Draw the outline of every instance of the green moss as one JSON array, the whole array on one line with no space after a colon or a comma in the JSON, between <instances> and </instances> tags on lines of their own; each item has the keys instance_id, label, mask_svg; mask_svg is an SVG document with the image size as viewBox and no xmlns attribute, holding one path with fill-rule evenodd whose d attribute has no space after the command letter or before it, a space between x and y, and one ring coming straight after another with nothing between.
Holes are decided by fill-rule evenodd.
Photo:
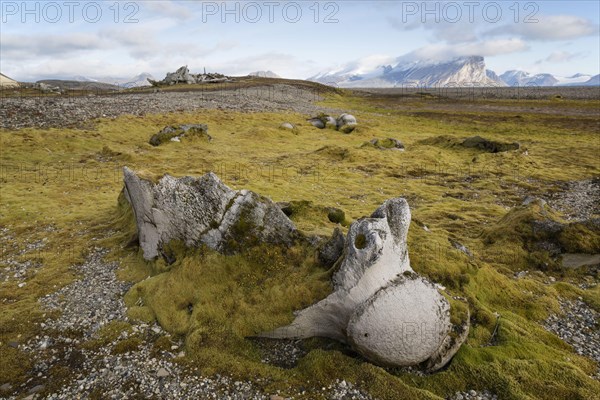
<instances>
[{"instance_id":1,"label":"green moss","mask_svg":"<svg viewBox=\"0 0 600 400\"><path fill-rule=\"evenodd\" d=\"M336 208L328 208L327 216L330 222L337 223L335 224L347 225L347 224L344 211L340 209Z\"/></svg>"},{"instance_id":2,"label":"green moss","mask_svg":"<svg viewBox=\"0 0 600 400\"><path fill-rule=\"evenodd\" d=\"M121 354L137 350L142 344L142 340L138 337L131 337L117 342L113 349L113 354Z\"/></svg>"},{"instance_id":3,"label":"green moss","mask_svg":"<svg viewBox=\"0 0 600 400\"><path fill-rule=\"evenodd\" d=\"M593 254L600 253L600 229L596 228L595 230L591 229L583 223L574 223L567 225L558 238L559 242L566 252L573 253L584 253Z\"/></svg>"}]
</instances>

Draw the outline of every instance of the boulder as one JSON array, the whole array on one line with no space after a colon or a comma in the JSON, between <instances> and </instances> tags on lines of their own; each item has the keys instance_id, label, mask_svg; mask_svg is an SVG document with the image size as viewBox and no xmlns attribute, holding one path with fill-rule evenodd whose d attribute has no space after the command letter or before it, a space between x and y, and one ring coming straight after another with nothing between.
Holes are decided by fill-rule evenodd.
<instances>
[{"instance_id":1,"label":"boulder","mask_svg":"<svg viewBox=\"0 0 600 400\"><path fill-rule=\"evenodd\" d=\"M171 85L182 83L191 84L196 83L195 79L190 75L189 70L187 66L182 66L174 72L168 73L163 81L164 84Z\"/></svg>"},{"instance_id":2,"label":"boulder","mask_svg":"<svg viewBox=\"0 0 600 400\"><path fill-rule=\"evenodd\" d=\"M336 227L331 237L319 248L318 253L318 258L321 263L322 264L327 267L332 267L338 260L342 256L344 248L345 242L345 238L341 230Z\"/></svg>"},{"instance_id":3,"label":"boulder","mask_svg":"<svg viewBox=\"0 0 600 400\"><path fill-rule=\"evenodd\" d=\"M325 122L321 119L317 117L307 120L313 125L313 126L319 129L324 129L325 127Z\"/></svg>"},{"instance_id":4,"label":"boulder","mask_svg":"<svg viewBox=\"0 0 600 400\"><path fill-rule=\"evenodd\" d=\"M147 79L150 84L154 86L169 85L184 84L207 83L229 82L232 79L218 73L215 73L191 74L187 66L182 66L174 72L169 72L163 80L157 81L151 79Z\"/></svg>"},{"instance_id":5,"label":"boulder","mask_svg":"<svg viewBox=\"0 0 600 400\"><path fill-rule=\"evenodd\" d=\"M350 133L356 128L357 124L356 118L349 114L341 114L337 119L327 114L322 113L307 120L316 128L321 129L328 128L338 130L344 133Z\"/></svg>"},{"instance_id":6,"label":"boulder","mask_svg":"<svg viewBox=\"0 0 600 400\"><path fill-rule=\"evenodd\" d=\"M468 316L463 323L459 341L451 332L456 330L450 321L450 304L435 285L414 273L410 266L406 239L411 217L408 203L402 197L385 201L369 218L362 218L352 223L344 244L343 257L337 262L339 267L332 277L334 290L327 298L299 312L291 324L263 334L263 336L274 338L303 338L319 336L335 339L349 344L355 351L376 364L387 366L407 366L425 363L429 370L439 369L449 361L465 339L468 331Z\"/></svg>"},{"instance_id":7,"label":"boulder","mask_svg":"<svg viewBox=\"0 0 600 400\"><path fill-rule=\"evenodd\" d=\"M203 244L222 253L229 254L239 251L246 247L262 243L292 245L299 235L296 228L278 206L269 199L247 190L233 190L228 187L213 173L209 173L199 178L189 177L175 178L166 174L156 183L142 178L129 168L124 167L124 193L133 208L137 226L139 243L145 259L150 260L164 253L164 247L172 240L181 240L188 248Z\"/></svg>"},{"instance_id":8,"label":"boulder","mask_svg":"<svg viewBox=\"0 0 600 400\"><path fill-rule=\"evenodd\" d=\"M357 125L357 121L355 117L352 115L344 113L340 115L336 121L337 129L342 132L346 134L352 133L351 132L355 129Z\"/></svg>"},{"instance_id":9,"label":"boulder","mask_svg":"<svg viewBox=\"0 0 600 400\"><path fill-rule=\"evenodd\" d=\"M502 143L493 141L483 138L479 136L474 136L465 139L462 143L463 147L471 148L475 148L491 153L506 152L504 151L516 150L520 148L520 144L516 142L514 143Z\"/></svg>"},{"instance_id":10,"label":"boulder","mask_svg":"<svg viewBox=\"0 0 600 400\"><path fill-rule=\"evenodd\" d=\"M42 93L56 93L60 94L62 92L61 91L60 87L56 86L52 86L43 82L39 82L38 87Z\"/></svg>"},{"instance_id":11,"label":"boulder","mask_svg":"<svg viewBox=\"0 0 600 400\"><path fill-rule=\"evenodd\" d=\"M280 125L281 130L282 129L287 129L291 130L295 129L295 125L292 125L294 124L287 122L285 122Z\"/></svg>"},{"instance_id":12,"label":"boulder","mask_svg":"<svg viewBox=\"0 0 600 400\"><path fill-rule=\"evenodd\" d=\"M158 133L153 135L149 141L150 145L157 146L169 141L179 142L183 137L192 138L192 137L203 138L209 141L212 141L212 137L208 133L208 127L204 124L185 124L181 125L174 125L165 127Z\"/></svg>"}]
</instances>

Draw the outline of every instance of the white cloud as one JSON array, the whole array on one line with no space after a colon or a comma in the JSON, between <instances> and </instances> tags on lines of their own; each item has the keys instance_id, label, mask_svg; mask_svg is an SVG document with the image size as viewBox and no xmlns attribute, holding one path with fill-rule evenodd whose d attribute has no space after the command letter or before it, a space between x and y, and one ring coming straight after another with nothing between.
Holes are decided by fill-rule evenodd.
<instances>
[{"instance_id":1,"label":"white cloud","mask_svg":"<svg viewBox=\"0 0 600 400\"><path fill-rule=\"evenodd\" d=\"M522 23L503 26L498 27L486 32L487 36L512 35L518 35L525 39L545 41L552 41L567 40L600 34L599 26L588 19L583 18L570 15L557 15L553 16L537 16L538 22L534 23Z\"/></svg>"},{"instance_id":2,"label":"white cloud","mask_svg":"<svg viewBox=\"0 0 600 400\"><path fill-rule=\"evenodd\" d=\"M555 51L550 54L544 61L554 63L558 63L571 61L580 57L584 54L580 53L572 53L565 51Z\"/></svg>"},{"instance_id":3,"label":"white cloud","mask_svg":"<svg viewBox=\"0 0 600 400\"><path fill-rule=\"evenodd\" d=\"M477 55L485 57L524 51L529 48L525 42L519 39L501 39L497 40L483 41L475 43L467 43L455 45L439 44L428 45L411 52L401 58L407 60L448 60L456 57Z\"/></svg>"},{"instance_id":4,"label":"white cloud","mask_svg":"<svg viewBox=\"0 0 600 400\"><path fill-rule=\"evenodd\" d=\"M2 44L0 52L2 57L20 60L44 56L56 56L79 52L108 48L108 44L94 34L81 33L77 35L56 34L46 35L42 38L36 35L2 35Z\"/></svg>"},{"instance_id":5,"label":"white cloud","mask_svg":"<svg viewBox=\"0 0 600 400\"><path fill-rule=\"evenodd\" d=\"M445 41L451 43L472 42L477 40L476 30L477 24L468 22L468 20L461 20L454 23L442 20L438 21L432 20L426 20L423 22L417 19L413 19L409 22L403 22L397 17L387 17L387 22L395 29L399 31L409 31L421 28L432 33L433 37L437 40Z\"/></svg>"}]
</instances>

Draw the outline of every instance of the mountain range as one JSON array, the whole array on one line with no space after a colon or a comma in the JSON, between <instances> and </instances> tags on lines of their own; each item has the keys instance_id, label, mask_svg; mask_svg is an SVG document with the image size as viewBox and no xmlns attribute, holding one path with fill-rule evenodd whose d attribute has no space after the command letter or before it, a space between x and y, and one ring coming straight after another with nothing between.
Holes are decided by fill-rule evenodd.
<instances>
[{"instance_id":1,"label":"mountain range","mask_svg":"<svg viewBox=\"0 0 600 400\"><path fill-rule=\"evenodd\" d=\"M593 76L579 73L568 77L557 76L547 73L531 74L525 71L517 70L510 70L500 74L486 68L485 61L482 56L466 56L443 61L435 60L408 60L404 57L398 57L393 64L385 63L374 66L372 62L354 62L338 68L325 71L310 77L307 80L340 87L349 88L369 87L374 88L407 87L496 86L600 86L600 75ZM70 80L82 82L108 83L123 88L149 86L147 78L154 79L150 73L143 73L131 78L116 78L112 77L96 78L81 76L74 77ZM279 78L280 76L269 70L252 72L248 76Z\"/></svg>"},{"instance_id":2,"label":"mountain range","mask_svg":"<svg viewBox=\"0 0 600 400\"><path fill-rule=\"evenodd\" d=\"M75 76L70 80L81 82L87 82L106 83L123 88L132 88L136 87L151 86L147 79L155 79L152 75L144 72L131 78L118 78L112 77L94 78L82 76Z\"/></svg>"},{"instance_id":3,"label":"mountain range","mask_svg":"<svg viewBox=\"0 0 600 400\"><path fill-rule=\"evenodd\" d=\"M385 88L402 86L407 87L429 87L468 86L594 86L599 85L600 76L578 74L568 77L560 77L545 73L532 75L524 71L514 70L508 71L500 75L486 68L484 58L480 56L466 56L443 61L424 60L414 61L407 61L401 57L393 64L384 64L373 67L361 65L358 61L336 69L323 72L309 78L308 80L341 87L350 88L366 87Z\"/></svg>"}]
</instances>

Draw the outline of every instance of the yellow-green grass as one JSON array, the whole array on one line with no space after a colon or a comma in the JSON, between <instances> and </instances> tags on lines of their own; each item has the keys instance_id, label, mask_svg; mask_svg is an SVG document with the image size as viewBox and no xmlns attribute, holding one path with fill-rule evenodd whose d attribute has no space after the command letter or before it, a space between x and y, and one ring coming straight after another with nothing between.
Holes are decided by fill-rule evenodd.
<instances>
[{"instance_id":1,"label":"yellow-green grass","mask_svg":"<svg viewBox=\"0 0 600 400\"><path fill-rule=\"evenodd\" d=\"M70 266L82 260L93 245L111 248L108 258L121 260L120 278L138 282L125 297L131 316L148 321L156 320L172 334L185 340L186 357L181 363L198 367L201 373L224 373L247 379L263 378L264 389L293 394L301 386L319 387L343 378L382 398L437 398L465 389L490 389L504 398L595 398L600 385L589 377L596 366L540 326L549 313L558 312L558 297L582 297L599 310L598 289L584 291L565 281L548 286L545 276L535 273L515 281L513 271L533 268L519 241L505 241L502 246L489 246L484 237L526 194L541 195L555 188L556 182L588 178L599 174L597 118L585 117L571 127L547 114L529 112L515 119L515 112L462 111L460 102L445 102L452 110L436 110L437 103L367 98L338 93L327 96L322 105L352 111L360 125L351 135L312 127L303 115L289 112L248 114L215 110L99 120L94 130L32 129L0 132L2 156L1 226L9 228L16 239L5 247L6 254L44 237L49 241L44 249L15 257L19 260L34 258L43 264L21 289L14 280L0 284L0 343L0 381L24 382L30 356L6 344L11 341L24 342L38 331L36 323L44 318L36 299L74 280ZM473 323L469 339L446 370L423 378L403 371L381 369L353 356L342 346L308 340L309 354L289 371L262 363L259 347L247 337L292 321L292 312L328 295L330 272L317 265L313 253L301 245L290 249L256 248L235 256L222 256L206 249L186 250L177 242L170 246L178 261L169 266L162 261L145 262L131 241L136 229L126 204L118 202L123 164L154 178L166 172L176 176L200 175L212 169L232 188L247 188L278 201L311 201L308 211L292 216L296 225L307 234L330 235L336 224L329 221L323 207L339 207L349 222L369 214L389 197L406 196L414 218L409 233L410 262L416 271L446 286L450 294L467 298ZM180 123L207 123L214 141L191 140L151 147L147 140L165 126ZM455 145L463 138L475 135L504 142L521 142L521 150L492 154ZM599 102L561 101L562 109L549 101L520 101L527 107L558 110L597 107ZM371 138L399 138L406 147L405 153L360 146ZM473 259L452 248L449 237L471 248ZM501 314L499 331L494 346L487 346L496 323L495 313ZM554 273L576 283L583 273L570 271ZM109 331L87 346L102 346L113 335ZM277 128L285 120L297 125L295 133ZM115 351L135 348L139 343L135 337ZM512 106L512 102L496 101L496 106Z\"/></svg>"}]
</instances>

